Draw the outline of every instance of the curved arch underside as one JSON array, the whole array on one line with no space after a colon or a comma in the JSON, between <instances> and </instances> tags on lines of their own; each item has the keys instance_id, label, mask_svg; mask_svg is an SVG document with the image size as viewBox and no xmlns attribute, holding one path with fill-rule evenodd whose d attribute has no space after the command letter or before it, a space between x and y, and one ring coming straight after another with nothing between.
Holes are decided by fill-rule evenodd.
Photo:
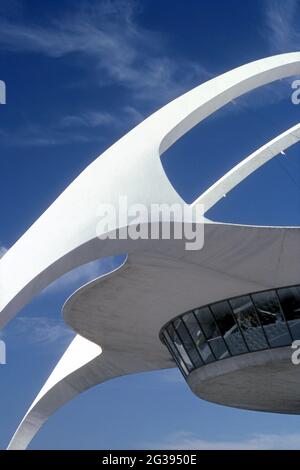
<instances>
[{"instance_id":1,"label":"curved arch underside","mask_svg":"<svg viewBox=\"0 0 300 470\"><path fill-rule=\"evenodd\" d=\"M45 387L24 418L10 445L11 449L25 448L40 427L56 409L88 388L115 377L139 372L174 367L168 352L160 342L158 334L162 325L175 316L199 305L246 293L287 285L299 283L300 241L300 229L247 227L207 224L205 231L205 250L187 252L179 240L168 246L168 257L163 249L161 253L148 253L132 255L124 266L111 276L105 276L88 284L75 293L64 307L64 319L75 331L103 349L103 353L70 373L65 361L57 366L60 371L58 382L51 380L54 385ZM73 361L73 355L68 355L69 360Z\"/></svg>"},{"instance_id":2,"label":"curved arch underside","mask_svg":"<svg viewBox=\"0 0 300 470\"><path fill-rule=\"evenodd\" d=\"M91 386L117 376L142 371L166 368L173 365L167 351L159 342L158 335L161 325L176 315L195 306L251 291L299 283L300 239L300 228L251 227L221 224L207 221L204 226L205 245L201 251L185 251L184 240L102 240L96 236L97 208L101 202L117 205L119 195L127 195L129 204L139 202L149 207L151 203L185 204L171 185L165 174L160 161L160 155L193 126L233 99L257 87L300 72L300 52L266 58L237 68L199 86L159 110L117 142L83 172L8 252L0 261L0 325L4 325L39 291L68 270L95 259L127 252L130 256L124 266L111 275L102 277L82 288L69 300L64 309L65 320L79 335L71 344L22 421L8 448L25 448L43 423L60 406ZM206 211L241 181L267 161L299 140L300 128L297 124L252 154L235 167L198 198L194 203L203 203ZM79 359L79 351L85 352Z\"/></svg>"},{"instance_id":3,"label":"curved arch underside","mask_svg":"<svg viewBox=\"0 0 300 470\"><path fill-rule=\"evenodd\" d=\"M128 197L128 204L139 202L149 207L150 203L185 204L170 183L163 169L160 158L163 152L195 125L232 100L253 89L276 80L300 73L300 52L295 52L262 59L239 67L204 83L171 102L153 114L113 145L84 170L1 259L0 264L0 327L4 326L35 295L50 283L71 269L99 258L118 254L118 246L104 243L96 236L95 229L98 220L97 216L99 204L108 203L117 206L120 194Z\"/></svg>"}]
</instances>

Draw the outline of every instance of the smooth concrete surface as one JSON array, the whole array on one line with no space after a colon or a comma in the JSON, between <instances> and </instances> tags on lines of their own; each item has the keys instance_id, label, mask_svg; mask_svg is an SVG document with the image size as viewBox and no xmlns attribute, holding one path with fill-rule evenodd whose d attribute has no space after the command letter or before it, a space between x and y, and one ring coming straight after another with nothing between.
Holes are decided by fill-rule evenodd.
<instances>
[{"instance_id":1,"label":"smooth concrete surface","mask_svg":"<svg viewBox=\"0 0 300 470\"><path fill-rule=\"evenodd\" d=\"M20 449L27 445L40 427L54 411L69 400L88 388L116 376L145 371L174 367L168 352L158 338L161 326L178 314L195 307L237 295L269 288L299 283L300 249L300 229L239 227L224 225L217 226L208 224L205 228L205 249L195 252L187 252L182 241L166 241L165 250L157 254L143 252L130 256L123 266L110 275L104 276L82 287L69 299L64 308L64 319L76 332L102 347L102 354L70 374L68 363L58 364L61 379L53 384L52 388L46 387L24 418L10 445L11 449ZM251 240L256 240L256 247L252 246ZM72 392L70 395L70 380L72 384Z\"/></svg>"},{"instance_id":2,"label":"smooth concrete surface","mask_svg":"<svg viewBox=\"0 0 300 470\"><path fill-rule=\"evenodd\" d=\"M163 169L160 157L171 145L195 125L238 96L265 84L300 72L300 53L290 53L267 58L234 69L199 86L168 104L148 118L107 150L78 177L5 255L0 261L0 325L4 326L30 299L50 283L72 268L102 257L128 253L127 262L118 270L83 287L71 297L64 309L64 319L79 335L70 346L22 421L10 444L10 448L24 449L40 427L57 408L91 386L120 375L173 366L168 353L159 341L158 334L162 325L178 314L201 305L244 293L298 283L300 271L300 228L255 227L232 225L205 220L204 249L190 252L185 249L185 240L102 240L96 232L99 203L109 203L116 207L120 196L126 195L129 203L141 203L149 209L152 203L179 204L183 207L187 206L171 185ZM244 178L264 163L299 140L299 125L296 125L248 157L193 203L202 202L207 210ZM170 223L182 222L176 219Z\"/></svg>"},{"instance_id":3,"label":"smooth concrete surface","mask_svg":"<svg viewBox=\"0 0 300 470\"><path fill-rule=\"evenodd\" d=\"M273 349L248 353L233 357L224 359L192 371L187 380L191 389L198 397L211 402L233 407L251 410L280 413L300 414L300 366L294 365L291 359L293 350L289 347Z\"/></svg>"},{"instance_id":4,"label":"smooth concrete surface","mask_svg":"<svg viewBox=\"0 0 300 470\"><path fill-rule=\"evenodd\" d=\"M0 260L0 327L4 327L6 323L12 319L22 307L44 288L60 276L76 267L96 259L120 253L122 248L114 239L112 244L100 239L96 229L99 219L98 212L100 203L111 204L117 208L120 195L126 195L129 204L140 203L148 207L153 203L179 204L186 205L171 184L165 173L161 163L161 155L175 142L193 127L226 104L249 91L278 79L298 74L300 70L300 52L278 55L255 61L232 70L202 84L169 103L146 119L107 150L83 171ZM252 170L256 170L256 162L252 160ZM236 172L237 184L239 178Z\"/></svg>"}]
</instances>

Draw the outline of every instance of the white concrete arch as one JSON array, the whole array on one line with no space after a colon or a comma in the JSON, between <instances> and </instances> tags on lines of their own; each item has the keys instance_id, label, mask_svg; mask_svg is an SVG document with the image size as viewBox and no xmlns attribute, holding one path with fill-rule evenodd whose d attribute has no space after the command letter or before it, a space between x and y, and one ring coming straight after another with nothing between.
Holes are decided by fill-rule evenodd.
<instances>
[{"instance_id":1,"label":"white concrete arch","mask_svg":"<svg viewBox=\"0 0 300 470\"><path fill-rule=\"evenodd\" d=\"M148 205L154 202L169 203L185 203L176 192L166 176L160 161L160 155L191 128L218 109L242 94L272 81L299 73L300 69L300 53L297 52L270 57L244 65L217 77L199 86L168 104L156 112L118 141L85 169L1 259L0 264L0 327L4 326L30 299L50 283L69 270L100 257L110 256L119 253L115 244L101 243L95 233L97 206L104 202L116 205L120 194L126 194L129 202L139 202Z\"/></svg>"},{"instance_id":2,"label":"white concrete arch","mask_svg":"<svg viewBox=\"0 0 300 470\"><path fill-rule=\"evenodd\" d=\"M64 309L65 319L73 329L91 340L85 348L83 336L78 335L59 362L43 388L26 414L11 441L9 449L24 449L47 419L62 405L87 389L118 376L150 370L174 367L165 350L158 341L157 331L160 325L168 320L178 308L184 310L198 302L192 298L176 297L176 305L170 305L169 299L175 296L175 291L164 291L164 298L168 300L166 305L159 304L159 310L165 313L159 318L159 324L151 338L151 349L139 351L146 360L137 359L136 349L130 352L130 340L122 344L123 353L118 353L121 338L117 338L115 351L112 340L110 345L105 345L105 354L101 354L100 344L103 345L105 337L110 338L109 329L103 327L99 318L98 330L103 331L104 339L93 336L96 327L93 323L89 331L87 313L91 311L91 304L95 305L95 293L89 294L90 289L96 288L102 297L114 298L104 308L106 316L113 315L115 308L115 294L103 293L103 284L112 278L112 290L117 289L113 278L125 271L125 284L127 279L127 270L132 270L136 255L130 257L129 267L126 260L123 265L112 273L90 283L78 290L67 303ZM200 197L200 202L210 207L220 199L224 191L228 191L260 166L299 140L300 136L300 125L298 124L271 141L246 158L211 187L216 189ZM264 239L272 244L278 238L275 248L263 263L261 257L265 247L264 243L259 253L256 239L255 249L259 256L254 264L254 271L261 263L267 268L263 278L256 284L252 273L252 281L237 282L238 274L234 273L231 277L232 282L230 295L265 288L270 283L275 286L297 282L300 274L297 269L287 277L287 269L289 262L292 266L291 258L285 265L271 267L270 256L275 261L282 251L283 229L265 229ZM201 273L208 283L204 288L206 296L210 291L210 297L203 299L204 303L229 295L229 287L230 271L223 267L225 273L219 285L226 285L226 294L222 291L218 294L215 283L217 278L215 265L208 268L214 272L213 276L202 267ZM121 292L127 290L127 301L123 298L119 300L120 305L127 304L129 299L134 297L134 291L142 292L144 287L149 292L149 285L144 281L150 277L146 267L150 260L146 258L143 262L138 261L139 265L144 265L143 273L139 272L138 279L142 279L141 284L132 287L122 285ZM175 258L179 256L195 263L195 255L189 260L184 250L172 250L173 265L168 261L172 273L167 271L165 290L169 283L169 275L174 275ZM162 289L161 273L164 269L163 264L167 262L162 259L152 279L157 279L157 285L151 285L151 293ZM285 228L286 233L290 234L288 245L285 249L285 253L292 253L297 255L295 245L299 232L298 230L291 233ZM225 235L223 239L231 239L237 247L245 237L245 231L241 230L237 239L232 237L234 228L236 234L240 227L223 226L231 230L230 237ZM183 272L189 285L194 286L198 297L198 290L195 285L198 281L190 274L188 278L184 261L176 268ZM279 270L284 274L282 278L270 279L270 268L274 273ZM246 227L247 231L251 233L262 233L262 228ZM159 357L151 361L151 350L160 351ZM89 345L99 344L97 357ZM85 329L81 329L81 314L86 320ZM80 311L79 317L73 321L73 311ZM129 325L130 332L137 320L136 316ZM175 284L183 286L184 280L179 278ZM150 304L143 306L146 312L150 312ZM163 245L161 255L165 257L166 251ZM212 257L205 250L205 258ZM232 252L232 246L223 250ZM119 324L120 329L124 330L125 325ZM128 323L128 313L124 318ZM249 256L254 257L250 249ZM197 278L201 275L197 269ZM214 286L209 292L208 286ZM216 250L216 244L211 249ZM132 314L132 308L127 312ZM79 301L82 305L75 305ZM224 264L228 263L227 257ZM106 350L110 346L111 351ZM139 312L143 309L138 307Z\"/></svg>"},{"instance_id":3,"label":"white concrete arch","mask_svg":"<svg viewBox=\"0 0 300 470\"><path fill-rule=\"evenodd\" d=\"M79 334L70 347L71 354L67 353L58 364L25 416L9 445L9 449L24 449L49 417L61 406L89 388L116 377L129 374L174 367L167 350L159 340L160 327L173 317L197 306L226 298L275 287L298 284L300 275L300 228L252 227L221 224L207 224L205 231L205 249L188 253L180 240L161 245L161 255L154 251L133 254L123 266L112 275L104 276L83 286L69 299L64 308L64 318L67 324ZM92 344L100 345L103 352L96 357L83 349L81 339L83 335ZM83 354L86 362L76 364L75 358Z\"/></svg>"},{"instance_id":4,"label":"white concrete arch","mask_svg":"<svg viewBox=\"0 0 300 470\"><path fill-rule=\"evenodd\" d=\"M67 302L64 313L67 323L82 336L96 344L104 351L87 347L83 362L73 362L83 340L76 338L24 418L10 444L10 448L25 448L43 423L59 406L91 386L120 375L172 366L167 350L159 343L158 334L160 326L174 316L199 304L199 295L204 303L256 290L298 282L300 254L300 229L251 227L214 223L208 220L205 226L205 249L192 254L184 250L184 240L99 240L95 232L98 204L104 202L117 205L119 194L127 194L130 203L184 203L171 185L161 166L160 155L186 132L206 117L236 97L266 83L298 73L300 69L300 53L291 53L263 59L230 71L186 93L152 115L106 151L75 180L0 261L0 325L4 325L39 291L68 270L94 259L128 252L129 256L127 263L111 276L106 276L83 287ZM297 125L254 153L220 180L197 200L211 207L223 194L231 189L249 174L280 151L298 141L299 129ZM109 333L112 326L121 332L113 339ZM138 300L131 301L137 289L144 293ZM132 332L138 329L140 335L136 334L132 345ZM122 323L122 318L129 321L128 327ZM89 315L81 315L88 310Z\"/></svg>"},{"instance_id":5,"label":"white concrete arch","mask_svg":"<svg viewBox=\"0 0 300 470\"><path fill-rule=\"evenodd\" d=\"M270 160L283 152L300 140L300 124L296 124L296 125L287 130L269 142L258 149L235 166L216 182L212 185L198 198L192 204L203 204L205 209L205 213L217 203L223 196L227 194L246 178L255 171Z\"/></svg>"}]
</instances>

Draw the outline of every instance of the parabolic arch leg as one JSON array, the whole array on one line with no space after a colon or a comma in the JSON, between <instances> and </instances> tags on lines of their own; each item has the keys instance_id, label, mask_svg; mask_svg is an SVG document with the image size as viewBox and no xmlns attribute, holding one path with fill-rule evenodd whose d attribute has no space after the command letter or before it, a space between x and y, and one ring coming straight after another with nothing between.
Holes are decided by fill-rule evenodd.
<instances>
[{"instance_id":1,"label":"parabolic arch leg","mask_svg":"<svg viewBox=\"0 0 300 470\"><path fill-rule=\"evenodd\" d=\"M74 181L0 260L0 328L4 326L31 298L56 279L71 269L98 258L120 254L117 240L103 244L96 232L98 204L104 203L116 206L120 195L127 195L128 204L139 202L148 208L151 203L185 204L169 182L161 164L160 157L170 146L195 125L232 100L251 90L278 79L294 75L300 72L300 53L296 52L270 57L244 65L217 77L197 87L166 105L149 117L112 146L82 172Z\"/></svg>"},{"instance_id":2,"label":"parabolic arch leg","mask_svg":"<svg viewBox=\"0 0 300 470\"><path fill-rule=\"evenodd\" d=\"M275 80L297 74L300 70L300 53L290 53L259 60L230 71L199 86L168 104L148 118L111 147L79 176L5 255L0 261L0 327L4 325L38 292L70 269L97 258L118 254L117 239L102 244L95 233L97 208L101 202L116 205L119 195L127 195L129 203L136 202L144 203L147 207L153 202L172 203L177 202L184 203L169 182L161 165L160 156L177 140L195 125L232 100L251 90ZM134 360L122 362L123 353L115 357L105 351L101 354L101 348L77 337L68 349L24 418L11 443L9 448L24 448L45 420L61 405L89 387L113 377L141 370ZM219 197L237 184L237 170L227 175L198 199L211 207ZM262 151L240 167L241 173L245 170L244 177L251 172L250 160L256 164L270 158L269 148ZM282 151L294 132L279 139ZM278 142L273 142L272 146L275 150ZM137 249L138 243L132 247ZM131 362L131 370L127 365Z\"/></svg>"},{"instance_id":3,"label":"parabolic arch leg","mask_svg":"<svg viewBox=\"0 0 300 470\"><path fill-rule=\"evenodd\" d=\"M199 197L192 204L204 204L204 214L211 208L225 195L234 188L242 181L259 168L273 158L296 143L300 141L300 124L297 124L275 138L254 152L239 163L229 171L215 183L211 186Z\"/></svg>"},{"instance_id":4,"label":"parabolic arch leg","mask_svg":"<svg viewBox=\"0 0 300 470\"><path fill-rule=\"evenodd\" d=\"M135 354L116 353L101 351L101 347L77 335L59 362L26 414L13 437L7 449L25 449L43 424L57 409L84 391L100 383L119 376L143 371L141 364L136 362ZM219 180L194 203L201 202L205 205L206 209L211 207L221 198L224 193L229 191L256 169L281 152L300 140L300 124L297 124L253 153L236 166ZM127 263L115 271L120 272Z\"/></svg>"}]
</instances>

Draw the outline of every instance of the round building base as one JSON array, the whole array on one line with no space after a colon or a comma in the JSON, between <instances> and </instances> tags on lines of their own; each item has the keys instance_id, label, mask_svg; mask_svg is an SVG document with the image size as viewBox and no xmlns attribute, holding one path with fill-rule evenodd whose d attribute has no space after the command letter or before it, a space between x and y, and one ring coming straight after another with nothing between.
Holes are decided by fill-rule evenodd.
<instances>
[{"instance_id":1,"label":"round building base","mask_svg":"<svg viewBox=\"0 0 300 470\"><path fill-rule=\"evenodd\" d=\"M189 374L187 381L193 392L199 397L208 401L228 406L251 410L282 413L300 414L300 365L294 365L291 360L293 350L289 347L255 352L229 358L198 368Z\"/></svg>"}]
</instances>

